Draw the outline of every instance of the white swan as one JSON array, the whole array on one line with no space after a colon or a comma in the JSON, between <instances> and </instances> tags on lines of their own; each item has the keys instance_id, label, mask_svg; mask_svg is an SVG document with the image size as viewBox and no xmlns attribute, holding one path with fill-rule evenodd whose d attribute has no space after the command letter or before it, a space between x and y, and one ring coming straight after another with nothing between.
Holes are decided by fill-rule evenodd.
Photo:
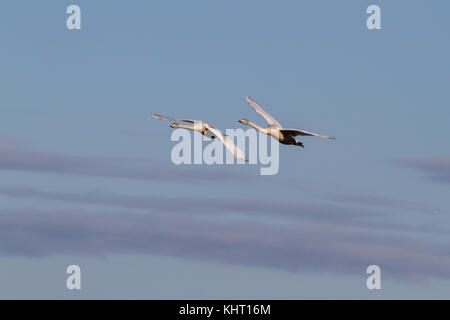
<instances>
[{"instance_id":1,"label":"white swan","mask_svg":"<svg viewBox=\"0 0 450 320\"><path fill-rule=\"evenodd\" d=\"M206 136L210 138L218 138L223 144L227 149L231 151L235 158L245 160L243 161L248 162L244 152L226 135L221 132L221 131L210 124L206 122L199 120L186 119L176 118L172 118L152 113L151 114L152 116L160 120L164 120L175 121L171 126L173 128L182 128L190 130L199 132ZM185 122L192 123L192 125L179 124L176 121L180 121Z\"/></svg>"},{"instance_id":2,"label":"white swan","mask_svg":"<svg viewBox=\"0 0 450 320\"><path fill-rule=\"evenodd\" d=\"M244 118L244 119L239 120L239 122L253 127L259 131L263 133L271 136L283 144L290 145L296 145L302 147L304 147L303 143L295 139L296 136L315 136L335 140L335 137L330 136L326 136L302 130L294 129L286 129L281 126L276 120L255 101L253 100L247 95L246 97L247 101L251 107L265 119L269 126L266 128L264 128Z\"/></svg>"}]
</instances>

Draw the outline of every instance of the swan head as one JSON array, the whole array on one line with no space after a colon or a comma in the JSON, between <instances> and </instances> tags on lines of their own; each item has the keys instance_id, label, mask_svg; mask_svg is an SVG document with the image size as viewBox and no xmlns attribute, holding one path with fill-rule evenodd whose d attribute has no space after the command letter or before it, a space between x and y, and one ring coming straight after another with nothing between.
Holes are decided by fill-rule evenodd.
<instances>
[{"instance_id":1,"label":"swan head","mask_svg":"<svg viewBox=\"0 0 450 320\"><path fill-rule=\"evenodd\" d=\"M173 123L169 126L173 128L178 128L179 126L179 124L177 123Z\"/></svg>"},{"instance_id":2,"label":"swan head","mask_svg":"<svg viewBox=\"0 0 450 320\"><path fill-rule=\"evenodd\" d=\"M249 120L245 118L242 119L237 122L239 122L243 124L248 125L249 124Z\"/></svg>"}]
</instances>

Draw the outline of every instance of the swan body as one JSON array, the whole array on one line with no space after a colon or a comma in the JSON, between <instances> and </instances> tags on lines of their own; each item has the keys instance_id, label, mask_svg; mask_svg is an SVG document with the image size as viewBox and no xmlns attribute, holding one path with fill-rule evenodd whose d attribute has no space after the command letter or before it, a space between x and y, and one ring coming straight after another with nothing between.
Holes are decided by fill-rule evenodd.
<instances>
[{"instance_id":1,"label":"swan body","mask_svg":"<svg viewBox=\"0 0 450 320\"><path fill-rule=\"evenodd\" d=\"M259 114L267 121L268 127L262 127L244 118L238 121L241 123L251 126L262 133L269 135L283 144L290 145L296 145L302 147L304 147L303 143L299 141L294 137L299 136L313 136L335 140L335 137L323 135L302 130L296 129L289 129L283 128L279 122L274 118L255 101L247 95L246 98L249 105Z\"/></svg>"},{"instance_id":2,"label":"swan body","mask_svg":"<svg viewBox=\"0 0 450 320\"><path fill-rule=\"evenodd\" d=\"M231 151L235 158L245 160L243 161L248 162L244 152L226 135L209 123L204 121L180 118L172 118L152 113L151 114L152 116L160 120L176 121L170 125L173 128L183 128L189 130L196 131L210 138L218 138L223 144L227 149ZM177 122L187 122L192 124L181 124Z\"/></svg>"}]
</instances>

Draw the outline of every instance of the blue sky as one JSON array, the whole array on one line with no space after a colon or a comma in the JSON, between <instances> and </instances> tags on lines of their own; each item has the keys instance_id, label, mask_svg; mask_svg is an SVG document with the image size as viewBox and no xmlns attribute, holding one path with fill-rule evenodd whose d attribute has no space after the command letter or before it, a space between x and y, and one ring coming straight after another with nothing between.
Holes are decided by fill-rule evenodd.
<instances>
[{"instance_id":1,"label":"blue sky","mask_svg":"<svg viewBox=\"0 0 450 320\"><path fill-rule=\"evenodd\" d=\"M0 87L0 298L450 298L449 216L450 156L448 145L450 106L450 73L447 13L450 7L446 1L394 1L230 1L224 2L190 1L114 1L44 1L40 2L10 1L0 3L1 62ZM282 125L337 136L336 142L304 137L305 149L280 145L280 172L274 176L259 176L259 166L174 166L170 160L170 126L149 116L149 112L206 120L221 129L243 127L236 121L244 117L263 125L264 120L245 103L246 93L262 103ZM71 264L79 264L84 275L81 293L65 290L65 268ZM367 291L365 269L370 264L381 265L382 291ZM67 30L65 9L73 3L82 7L82 30ZM381 6L382 30L366 29L366 8L373 3Z\"/></svg>"}]
</instances>

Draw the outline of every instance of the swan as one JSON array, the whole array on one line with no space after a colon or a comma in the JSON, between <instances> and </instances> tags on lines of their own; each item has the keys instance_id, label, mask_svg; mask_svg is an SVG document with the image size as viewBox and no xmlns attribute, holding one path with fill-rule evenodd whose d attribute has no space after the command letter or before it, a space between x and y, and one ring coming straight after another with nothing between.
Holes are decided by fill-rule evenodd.
<instances>
[{"instance_id":1,"label":"swan","mask_svg":"<svg viewBox=\"0 0 450 320\"><path fill-rule=\"evenodd\" d=\"M166 117L161 115L155 114L151 111L151 115L157 119L162 120L175 121L175 122L171 124L171 128L183 128L189 130L196 131L212 139L218 138L227 149L231 151L235 158L245 160L243 161L248 162L244 152L226 135L221 132L221 131L210 124L210 123L199 120L186 119ZM192 125L180 124L176 121L184 122L192 123Z\"/></svg>"},{"instance_id":2,"label":"swan","mask_svg":"<svg viewBox=\"0 0 450 320\"><path fill-rule=\"evenodd\" d=\"M266 128L260 126L244 118L238 121L241 123L252 126L254 128L263 133L271 136L283 144L290 145L296 145L304 148L303 143L295 139L296 136L315 136L329 139L336 140L336 138L331 136L327 136L302 130L294 129L288 129L284 128L265 110L256 102L257 101L252 100L247 94L246 99L249 105L258 113L265 119L269 126Z\"/></svg>"}]
</instances>

